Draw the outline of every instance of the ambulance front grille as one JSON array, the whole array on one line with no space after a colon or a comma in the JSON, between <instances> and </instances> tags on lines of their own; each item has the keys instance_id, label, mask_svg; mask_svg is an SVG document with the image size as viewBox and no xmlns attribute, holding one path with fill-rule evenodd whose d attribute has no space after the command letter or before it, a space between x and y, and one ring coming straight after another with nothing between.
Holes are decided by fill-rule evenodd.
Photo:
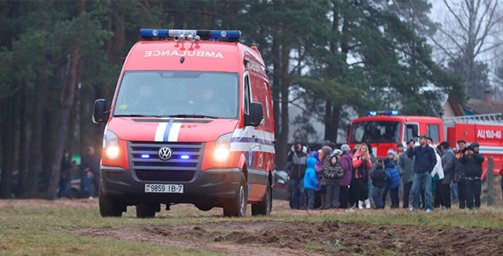
<instances>
[{"instance_id":1,"label":"ambulance front grille","mask_svg":"<svg viewBox=\"0 0 503 256\"><path fill-rule=\"evenodd\" d=\"M143 181L191 181L196 172L200 167L200 161L202 157L203 143L183 143L161 142L129 142L129 158L131 170L136 174L137 178ZM166 147L171 149L172 154L169 160L162 160L159 155L160 149Z\"/></svg>"}]
</instances>

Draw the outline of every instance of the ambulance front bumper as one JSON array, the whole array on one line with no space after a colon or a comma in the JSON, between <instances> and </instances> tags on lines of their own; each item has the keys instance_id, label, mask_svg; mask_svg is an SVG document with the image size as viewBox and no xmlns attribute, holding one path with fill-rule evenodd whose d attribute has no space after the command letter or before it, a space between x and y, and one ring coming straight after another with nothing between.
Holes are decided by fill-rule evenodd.
<instances>
[{"instance_id":1,"label":"ambulance front bumper","mask_svg":"<svg viewBox=\"0 0 503 256\"><path fill-rule=\"evenodd\" d=\"M236 197L241 177L241 170L238 168L222 169L213 169L202 171L198 170L190 180L186 181L173 181L149 179L150 180L143 180L138 177L134 171L117 167L113 167L101 166L100 173L100 184L103 194L128 205L133 205L141 203L189 203L202 205L221 206L225 201ZM183 185L183 193L146 193L146 184L164 184Z\"/></svg>"}]
</instances>

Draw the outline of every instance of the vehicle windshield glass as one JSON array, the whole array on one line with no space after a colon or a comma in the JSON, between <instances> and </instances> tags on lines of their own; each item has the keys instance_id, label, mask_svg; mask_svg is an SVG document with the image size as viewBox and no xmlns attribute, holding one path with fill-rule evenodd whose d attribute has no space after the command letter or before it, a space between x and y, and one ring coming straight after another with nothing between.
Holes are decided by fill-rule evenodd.
<instances>
[{"instance_id":1,"label":"vehicle windshield glass","mask_svg":"<svg viewBox=\"0 0 503 256\"><path fill-rule=\"evenodd\" d=\"M237 73L202 72L188 71L131 71L125 73L122 80L114 109L114 116L153 116L166 117L170 116L187 117L206 117L230 119L237 119L238 115L239 83L239 77Z\"/></svg>"},{"instance_id":2,"label":"vehicle windshield glass","mask_svg":"<svg viewBox=\"0 0 503 256\"><path fill-rule=\"evenodd\" d=\"M352 130L351 143L359 143L363 142L370 143L398 143L400 140L400 122L384 121L372 121L370 122L360 122L352 124Z\"/></svg>"}]
</instances>

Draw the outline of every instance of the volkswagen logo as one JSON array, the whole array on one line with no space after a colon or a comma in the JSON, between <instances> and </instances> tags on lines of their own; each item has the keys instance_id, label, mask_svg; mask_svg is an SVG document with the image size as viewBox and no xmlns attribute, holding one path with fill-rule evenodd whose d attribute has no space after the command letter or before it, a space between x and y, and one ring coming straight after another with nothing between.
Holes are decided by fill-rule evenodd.
<instances>
[{"instance_id":1,"label":"volkswagen logo","mask_svg":"<svg viewBox=\"0 0 503 256\"><path fill-rule=\"evenodd\" d=\"M163 147L159 149L159 154L158 152L159 157L161 160L165 160L165 161L170 159L172 156L172 150L168 147Z\"/></svg>"}]
</instances>

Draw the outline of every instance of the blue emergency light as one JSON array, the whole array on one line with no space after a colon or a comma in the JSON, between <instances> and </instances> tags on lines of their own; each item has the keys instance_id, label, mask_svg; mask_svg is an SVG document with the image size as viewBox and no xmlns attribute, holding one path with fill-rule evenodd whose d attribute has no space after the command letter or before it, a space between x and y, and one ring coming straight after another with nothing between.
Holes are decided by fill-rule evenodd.
<instances>
[{"instance_id":1,"label":"blue emergency light","mask_svg":"<svg viewBox=\"0 0 503 256\"><path fill-rule=\"evenodd\" d=\"M149 159L150 157L150 155L148 154L141 154L141 158L144 159Z\"/></svg>"},{"instance_id":2,"label":"blue emergency light","mask_svg":"<svg viewBox=\"0 0 503 256\"><path fill-rule=\"evenodd\" d=\"M191 157L188 155L181 155L180 158L184 160L187 160Z\"/></svg>"},{"instance_id":3,"label":"blue emergency light","mask_svg":"<svg viewBox=\"0 0 503 256\"><path fill-rule=\"evenodd\" d=\"M140 36L144 39L148 40L163 39L169 38L180 39L189 39L189 35L192 38L197 40L198 36L202 40L219 41L217 40L226 41L238 41L242 32L238 30L191 30L169 29L158 29L142 28L139 32Z\"/></svg>"},{"instance_id":4,"label":"blue emergency light","mask_svg":"<svg viewBox=\"0 0 503 256\"><path fill-rule=\"evenodd\" d=\"M395 116L399 115L399 111L395 110L391 111L372 111L368 112L368 116Z\"/></svg>"}]
</instances>

